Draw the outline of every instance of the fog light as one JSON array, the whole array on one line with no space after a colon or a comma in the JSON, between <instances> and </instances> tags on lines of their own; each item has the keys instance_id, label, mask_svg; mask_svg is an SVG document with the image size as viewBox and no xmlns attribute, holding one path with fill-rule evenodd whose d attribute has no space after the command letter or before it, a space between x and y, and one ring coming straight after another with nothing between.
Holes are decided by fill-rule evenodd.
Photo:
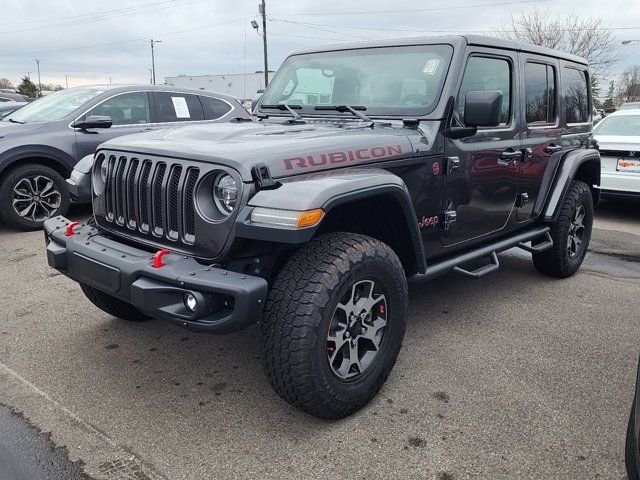
<instances>
[{"instance_id":1,"label":"fog light","mask_svg":"<svg viewBox=\"0 0 640 480\"><path fill-rule=\"evenodd\" d=\"M192 293L188 292L184 294L184 304L187 309L191 312L195 312L197 307L197 301L195 297Z\"/></svg>"}]
</instances>

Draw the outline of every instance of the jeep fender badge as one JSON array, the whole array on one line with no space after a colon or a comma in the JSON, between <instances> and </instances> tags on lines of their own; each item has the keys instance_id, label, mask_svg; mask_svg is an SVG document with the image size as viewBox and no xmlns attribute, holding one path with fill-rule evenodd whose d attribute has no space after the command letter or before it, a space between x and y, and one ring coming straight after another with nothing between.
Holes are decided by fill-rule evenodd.
<instances>
[{"instance_id":1,"label":"jeep fender badge","mask_svg":"<svg viewBox=\"0 0 640 480\"><path fill-rule=\"evenodd\" d=\"M434 175L438 175L440 171L440 166L439 162L434 162L432 166L432 170Z\"/></svg>"}]
</instances>

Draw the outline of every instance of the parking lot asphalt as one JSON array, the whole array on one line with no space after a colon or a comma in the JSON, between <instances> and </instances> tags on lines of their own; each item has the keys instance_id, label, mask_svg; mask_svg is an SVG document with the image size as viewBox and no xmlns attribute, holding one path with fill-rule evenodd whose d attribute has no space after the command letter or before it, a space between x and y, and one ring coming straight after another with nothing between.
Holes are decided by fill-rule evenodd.
<instances>
[{"instance_id":1,"label":"parking lot asphalt","mask_svg":"<svg viewBox=\"0 0 640 480\"><path fill-rule=\"evenodd\" d=\"M91 477L108 479L281 478L423 478L440 480L470 478L587 478L622 479L625 432L640 344L640 218L637 205L605 203L598 211L592 251L578 274L567 280L552 280L537 274L527 254L507 252L499 257L504 268L479 282L452 274L432 283L411 287L408 329L398 363L380 394L369 406L348 419L331 423L310 417L285 404L271 390L261 371L257 328L226 336L198 335L158 320L135 324L114 319L91 306L75 283L46 266L42 232L17 233L0 226L0 402L18 411L40 430L51 433L52 444L66 447L70 460L81 460Z\"/></svg>"}]
</instances>

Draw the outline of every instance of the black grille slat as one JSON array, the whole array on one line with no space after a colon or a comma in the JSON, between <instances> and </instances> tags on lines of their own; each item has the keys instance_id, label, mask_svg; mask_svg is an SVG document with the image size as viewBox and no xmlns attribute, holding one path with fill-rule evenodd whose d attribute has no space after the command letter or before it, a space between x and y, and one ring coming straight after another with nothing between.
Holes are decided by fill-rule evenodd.
<instances>
[{"instance_id":1,"label":"black grille slat","mask_svg":"<svg viewBox=\"0 0 640 480\"><path fill-rule=\"evenodd\" d=\"M138 168L139 161L135 158L131 160L127 169L126 180L126 198L127 202L126 209L126 219L125 217L126 225L131 229L136 229L137 222L136 205L136 175Z\"/></svg>"},{"instance_id":2,"label":"black grille slat","mask_svg":"<svg viewBox=\"0 0 640 480\"><path fill-rule=\"evenodd\" d=\"M188 245L195 244L195 193L200 174L200 168L165 159L160 160L153 158L135 158L117 152L106 159L108 163L107 184L105 188L105 200L106 220L115 224L128 231L133 231L141 235L152 235Z\"/></svg>"},{"instance_id":3,"label":"black grille slat","mask_svg":"<svg viewBox=\"0 0 640 480\"><path fill-rule=\"evenodd\" d=\"M195 188L199 175L199 169L195 168L191 168L188 170L184 190L183 188L184 196L183 194L184 201L183 205L184 215L183 214L184 222L184 236L187 241L195 236L195 210L194 206L195 198Z\"/></svg>"}]
</instances>

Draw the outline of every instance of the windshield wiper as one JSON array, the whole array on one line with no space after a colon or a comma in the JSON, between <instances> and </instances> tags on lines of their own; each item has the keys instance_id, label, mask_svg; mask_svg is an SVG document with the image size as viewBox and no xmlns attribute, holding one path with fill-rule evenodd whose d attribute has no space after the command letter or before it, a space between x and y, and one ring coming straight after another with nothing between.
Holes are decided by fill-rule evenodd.
<instances>
[{"instance_id":1,"label":"windshield wiper","mask_svg":"<svg viewBox=\"0 0 640 480\"><path fill-rule=\"evenodd\" d=\"M302 109L302 105L293 104L295 105L279 104L274 104L272 105L261 105L260 108L263 109L277 109L283 111L287 111L294 117L292 122L299 123L305 123L301 116L293 109L298 109L298 110Z\"/></svg>"},{"instance_id":2,"label":"windshield wiper","mask_svg":"<svg viewBox=\"0 0 640 480\"><path fill-rule=\"evenodd\" d=\"M313 108L316 110L327 110L340 112L342 113L347 112L351 113L360 119L366 122L374 123L372 119L359 111L366 111L366 106L359 106L337 105L318 105Z\"/></svg>"},{"instance_id":3,"label":"windshield wiper","mask_svg":"<svg viewBox=\"0 0 640 480\"><path fill-rule=\"evenodd\" d=\"M13 118L9 118L8 121L13 123L24 124L25 122L12 119Z\"/></svg>"}]
</instances>

